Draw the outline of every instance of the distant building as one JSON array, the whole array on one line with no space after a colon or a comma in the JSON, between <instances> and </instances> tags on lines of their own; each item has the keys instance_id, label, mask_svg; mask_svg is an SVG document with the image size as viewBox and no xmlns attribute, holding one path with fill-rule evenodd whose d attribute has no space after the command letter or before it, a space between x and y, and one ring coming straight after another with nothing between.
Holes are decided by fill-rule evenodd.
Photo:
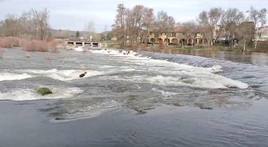
<instances>
[{"instance_id":1,"label":"distant building","mask_svg":"<svg viewBox=\"0 0 268 147\"><path fill-rule=\"evenodd\" d=\"M110 39L113 41L117 41L117 37L114 36Z\"/></svg>"},{"instance_id":2,"label":"distant building","mask_svg":"<svg viewBox=\"0 0 268 147\"><path fill-rule=\"evenodd\" d=\"M217 29L218 33L218 35L215 39L215 44L227 46L234 46L234 47L238 45L238 43L242 40L246 40L250 43L254 40L255 30L255 26L254 22L248 21L240 24L239 25L233 24L232 28L231 26L232 31L224 30L226 29L222 27L220 28L222 29ZM219 28L221 26L217 27Z\"/></svg>"},{"instance_id":3,"label":"distant building","mask_svg":"<svg viewBox=\"0 0 268 147\"><path fill-rule=\"evenodd\" d=\"M148 43L151 44L157 44L162 42L163 43L167 45L178 45L183 46L187 45L190 46L205 46L207 43L207 39L203 36L205 36L203 32L200 30L193 31L189 32L185 29L182 27L176 27L174 31L175 32L160 32L162 33L156 32L150 32L149 36L148 37Z\"/></svg>"},{"instance_id":4,"label":"distant building","mask_svg":"<svg viewBox=\"0 0 268 147\"><path fill-rule=\"evenodd\" d=\"M259 28L257 31L255 38L259 41L268 41L268 26L264 26L264 27Z\"/></svg>"},{"instance_id":5,"label":"distant building","mask_svg":"<svg viewBox=\"0 0 268 147\"><path fill-rule=\"evenodd\" d=\"M257 30L256 34L255 35L255 48L263 49L267 50L268 48L267 49L268 45L268 26L263 26L265 27L262 27L258 29Z\"/></svg>"}]
</instances>

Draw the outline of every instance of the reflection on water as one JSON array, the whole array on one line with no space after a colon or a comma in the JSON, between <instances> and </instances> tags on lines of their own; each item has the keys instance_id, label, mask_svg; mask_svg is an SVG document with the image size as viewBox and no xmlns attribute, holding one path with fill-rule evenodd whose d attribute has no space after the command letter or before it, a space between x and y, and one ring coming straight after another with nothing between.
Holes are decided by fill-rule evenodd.
<instances>
[{"instance_id":1,"label":"reflection on water","mask_svg":"<svg viewBox=\"0 0 268 147\"><path fill-rule=\"evenodd\" d=\"M254 52L244 52L226 51L221 51L210 49L181 49L177 50L173 49L165 49L167 50L157 51L158 52L173 54L184 54L189 55L200 56L205 57L218 59L223 60L228 60L236 62L240 62L245 63L259 65L263 65L267 66L268 64L268 53Z\"/></svg>"},{"instance_id":2,"label":"reflection on water","mask_svg":"<svg viewBox=\"0 0 268 147\"><path fill-rule=\"evenodd\" d=\"M251 61L253 64L260 65L268 65L268 54L262 53L252 53L250 57L251 57Z\"/></svg>"},{"instance_id":3,"label":"reflection on water","mask_svg":"<svg viewBox=\"0 0 268 147\"><path fill-rule=\"evenodd\" d=\"M238 54L240 53L229 52L219 51L215 58L221 59L224 60L228 60L236 62L240 62L252 64L257 65L262 65L260 66L266 65L264 66L268 65L268 54L266 53L262 53L254 52L246 53Z\"/></svg>"}]
</instances>

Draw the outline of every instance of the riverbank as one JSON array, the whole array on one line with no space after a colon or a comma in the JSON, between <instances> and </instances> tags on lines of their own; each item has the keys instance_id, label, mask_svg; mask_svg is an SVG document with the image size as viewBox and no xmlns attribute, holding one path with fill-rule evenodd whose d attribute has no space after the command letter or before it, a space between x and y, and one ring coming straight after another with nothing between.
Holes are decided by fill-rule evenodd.
<instances>
[{"instance_id":1,"label":"riverbank","mask_svg":"<svg viewBox=\"0 0 268 147\"><path fill-rule=\"evenodd\" d=\"M221 46L202 47L198 47L186 46L183 48L172 46L168 46L164 48L159 48L157 44L155 47L146 45L143 45L135 47L126 47L126 49L137 51L142 51L157 52L161 53L178 54L189 54L193 55L194 52L199 52L199 53L203 52L206 54L209 52L225 51L232 52L235 54L250 54L251 52L268 53L268 44L266 45L261 45L263 46L256 49L252 48L254 47L248 47L244 52L242 48L232 48ZM107 42L103 42L107 48L115 48L120 49L120 48L119 44L111 41Z\"/></svg>"},{"instance_id":2,"label":"riverbank","mask_svg":"<svg viewBox=\"0 0 268 147\"><path fill-rule=\"evenodd\" d=\"M249 51L245 52L228 50L209 49L193 49L191 50L185 49L181 50L170 50L160 51L160 54L161 53L170 54L181 54L188 55L199 56L203 57L216 59L225 60L236 62L252 64L257 65L263 65L268 66L268 53L264 52L253 51ZM154 52L156 51L149 51L150 52ZM159 52L159 51L157 51L155 52Z\"/></svg>"},{"instance_id":3,"label":"riverbank","mask_svg":"<svg viewBox=\"0 0 268 147\"><path fill-rule=\"evenodd\" d=\"M161 49L156 47L154 48L144 47L141 47L137 48L129 48L125 50L133 50L140 53L146 52L157 53L172 54L174 55L179 54L188 55L199 56L209 58L224 60L229 60L229 61L245 63L259 65L263 65L267 66L268 64L268 52L266 52L266 50L262 50L248 49L249 50L243 52L242 50L237 49L233 49L221 47L205 48L194 48L190 47L186 48L169 48ZM112 47L117 47L118 49L118 46L114 46ZM267 50L268 51L268 47Z\"/></svg>"}]
</instances>

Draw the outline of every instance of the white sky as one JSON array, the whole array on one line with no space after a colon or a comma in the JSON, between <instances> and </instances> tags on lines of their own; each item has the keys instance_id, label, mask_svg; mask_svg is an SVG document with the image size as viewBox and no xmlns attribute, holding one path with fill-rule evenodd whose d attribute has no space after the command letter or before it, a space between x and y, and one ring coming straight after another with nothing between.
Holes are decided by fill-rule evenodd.
<instances>
[{"instance_id":1,"label":"white sky","mask_svg":"<svg viewBox=\"0 0 268 147\"><path fill-rule=\"evenodd\" d=\"M118 4L123 2L126 7L133 7L134 5L141 4L154 9L156 14L157 11L164 10L170 15L174 17L176 21L180 21L183 22L192 20L196 20L199 13L203 10L207 10L213 7L222 7L223 9L232 8L238 8L243 11L249 10L250 6L260 9L261 8L268 8L268 0L0 0L0 20L4 19L6 15L11 14L17 15L25 11L29 10L33 8L37 10L47 8L50 13L50 25L54 28L59 29L80 30L84 30L87 23L91 21L95 21L95 27L98 32L103 31L106 25L109 29L114 22L114 20L116 13L116 8Z\"/></svg>"}]
</instances>

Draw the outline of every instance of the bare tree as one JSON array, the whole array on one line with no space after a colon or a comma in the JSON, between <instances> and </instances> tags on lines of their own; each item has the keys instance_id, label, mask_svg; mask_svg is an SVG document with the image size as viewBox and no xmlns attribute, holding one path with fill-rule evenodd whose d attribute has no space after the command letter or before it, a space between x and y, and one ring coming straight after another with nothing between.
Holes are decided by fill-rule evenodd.
<instances>
[{"instance_id":1,"label":"bare tree","mask_svg":"<svg viewBox=\"0 0 268 147\"><path fill-rule=\"evenodd\" d=\"M254 38L255 26L254 22L242 22L237 28L237 33L240 41L241 39L243 46L243 51L246 51L246 47L252 44L253 38Z\"/></svg>"},{"instance_id":2,"label":"bare tree","mask_svg":"<svg viewBox=\"0 0 268 147\"><path fill-rule=\"evenodd\" d=\"M19 28L21 28L20 25L19 21L17 17L13 15L8 15L6 19L3 22L2 27L4 31L4 35L6 36L10 36L17 37L19 36L20 32Z\"/></svg>"},{"instance_id":3,"label":"bare tree","mask_svg":"<svg viewBox=\"0 0 268 147\"><path fill-rule=\"evenodd\" d=\"M49 30L48 20L49 16L48 11L47 9L41 10L43 11L38 11L33 9L32 11L34 26L35 24L35 33L36 37L40 39L40 40L44 40L47 39Z\"/></svg>"},{"instance_id":4,"label":"bare tree","mask_svg":"<svg viewBox=\"0 0 268 147\"><path fill-rule=\"evenodd\" d=\"M255 23L257 29L258 26L262 27L266 22L267 20L266 16L267 14L267 9L265 8L258 10L253 7L251 7L249 11L249 19Z\"/></svg>"},{"instance_id":5,"label":"bare tree","mask_svg":"<svg viewBox=\"0 0 268 147\"><path fill-rule=\"evenodd\" d=\"M142 43L146 42L147 37L149 33L153 28L154 22L154 18L153 9L147 8L142 5L137 5L135 6L131 9L127 9L122 6L124 5L120 5L119 4L115 23L113 26L113 31L114 33L117 37L120 43L120 46L123 47L127 45L134 47Z\"/></svg>"},{"instance_id":6,"label":"bare tree","mask_svg":"<svg viewBox=\"0 0 268 147\"><path fill-rule=\"evenodd\" d=\"M144 6L140 5L137 5L129 12L127 17L129 17L128 22L129 20L130 24L131 25L127 26L130 33L128 34L130 42L130 45L133 46L135 42L135 44L140 43L141 39L143 36L143 32L142 28L144 24L143 22L144 16Z\"/></svg>"},{"instance_id":7,"label":"bare tree","mask_svg":"<svg viewBox=\"0 0 268 147\"><path fill-rule=\"evenodd\" d=\"M2 22L1 27L3 31L4 29L3 34L5 36L9 36L22 37L38 39L43 40L47 39L47 38L49 34L48 16L48 12L46 9L42 11L33 10L24 13L20 16L8 15L6 19L3 21Z\"/></svg>"},{"instance_id":8,"label":"bare tree","mask_svg":"<svg viewBox=\"0 0 268 147\"><path fill-rule=\"evenodd\" d=\"M160 11L159 13L158 11L156 23L156 27L159 33L160 32L170 32L174 30L175 26L175 24L176 24L174 19L173 17L168 15L166 12L162 11Z\"/></svg>"},{"instance_id":9,"label":"bare tree","mask_svg":"<svg viewBox=\"0 0 268 147\"><path fill-rule=\"evenodd\" d=\"M34 37L35 33L35 24L34 26L32 11L27 11L29 12L25 12L20 16L19 21L22 27L21 29L22 35L22 37L30 38Z\"/></svg>"},{"instance_id":10,"label":"bare tree","mask_svg":"<svg viewBox=\"0 0 268 147\"><path fill-rule=\"evenodd\" d=\"M243 12L242 12L235 8L231 8L229 9L223 13L223 16L221 20L221 25L223 28L225 32L226 37L230 40L232 40L236 38L237 38L236 31L237 33L237 28L241 23L245 21L245 18ZM234 45L233 43L232 45Z\"/></svg>"},{"instance_id":11,"label":"bare tree","mask_svg":"<svg viewBox=\"0 0 268 147\"><path fill-rule=\"evenodd\" d=\"M258 10L253 7L252 6L248 12L249 12L249 20L253 21L255 24L255 31L258 32L259 32L259 28L262 27L264 27L262 26L266 23L267 19L267 9L265 8ZM258 42L255 38L255 49L257 48L257 44ZM256 34L259 36L260 36L260 34Z\"/></svg>"},{"instance_id":12,"label":"bare tree","mask_svg":"<svg viewBox=\"0 0 268 147\"><path fill-rule=\"evenodd\" d=\"M151 32L154 28L154 24L155 20L154 11L152 8L145 8L144 13L145 13L144 16L145 14L144 19L144 27L147 32L146 31L146 36L149 36L150 30Z\"/></svg>"},{"instance_id":13,"label":"bare tree","mask_svg":"<svg viewBox=\"0 0 268 147\"><path fill-rule=\"evenodd\" d=\"M92 21L88 22L88 23L85 30L86 31L88 32L88 37L91 42L93 40L93 38L97 38L97 35L95 29L95 22L93 21Z\"/></svg>"},{"instance_id":14,"label":"bare tree","mask_svg":"<svg viewBox=\"0 0 268 147\"><path fill-rule=\"evenodd\" d=\"M210 45L213 45L213 39L216 39L218 35L215 31L216 28L219 23L220 20L222 16L223 10L220 8L214 8L210 9L207 13L207 11L204 11L199 14L199 21L200 25L204 28L207 28L207 32L205 32L209 35L207 35L209 40Z\"/></svg>"},{"instance_id":15,"label":"bare tree","mask_svg":"<svg viewBox=\"0 0 268 147\"><path fill-rule=\"evenodd\" d=\"M126 24L125 20L126 16L126 9L124 5L123 4L119 4L117 7L117 13L115 21L115 25L114 23L113 28L114 35L118 38L116 39L120 42L120 46L121 48L125 46L126 44L126 29L125 24Z\"/></svg>"},{"instance_id":16,"label":"bare tree","mask_svg":"<svg viewBox=\"0 0 268 147\"><path fill-rule=\"evenodd\" d=\"M244 21L245 19L243 12L242 12L235 8L231 8L229 9L223 13L223 16L221 22L222 25L226 25L232 23L236 24L237 25L238 25Z\"/></svg>"}]
</instances>

